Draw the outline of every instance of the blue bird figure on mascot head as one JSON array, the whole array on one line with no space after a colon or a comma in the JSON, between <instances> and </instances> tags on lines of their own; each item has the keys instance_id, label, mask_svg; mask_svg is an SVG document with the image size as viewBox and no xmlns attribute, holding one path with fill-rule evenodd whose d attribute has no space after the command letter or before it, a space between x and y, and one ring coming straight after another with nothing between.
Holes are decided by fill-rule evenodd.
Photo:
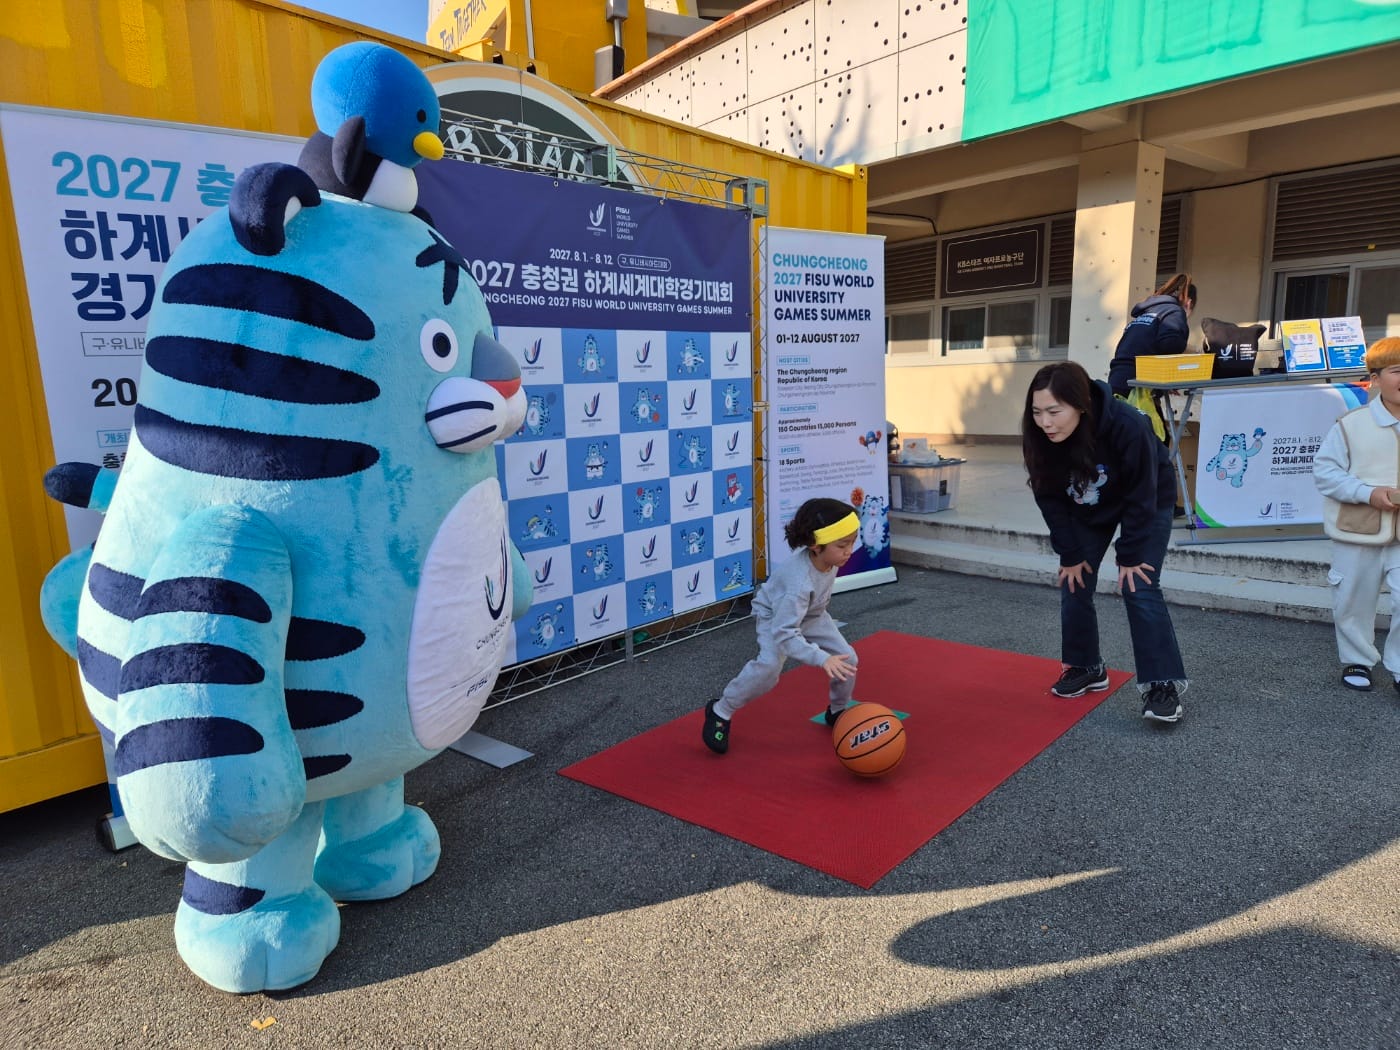
<instances>
[{"instance_id":1,"label":"blue bird figure on mascot head","mask_svg":"<svg viewBox=\"0 0 1400 1050\"><path fill-rule=\"evenodd\" d=\"M396 210L415 211L419 189L413 169L424 159L437 160L445 154L439 135L440 105L430 82L407 57L387 47L364 41L336 47L318 66L312 81L312 107L318 128L303 149L297 165L309 173L320 189Z\"/></svg>"},{"instance_id":2,"label":"blue bird figure on mascot head","mask_svg":"<svg viewBox=\"0 0 1400 1050\"><path fill-rule=\"evenodd\" d=\"M133 833L152 851L188 864L174 934L185 963L206 982L234 993L293 987L313 977L340 937L338 902L394 897L433 874L441 849L428 815L404 803L403 776L465 733L483 708L508 650L512 621L530 605L531 577L510 539L492 445L520 427L527 400L516 361L494 338L486 304L460 253L414 214L320 191L300 167L267 163L241 173L228 208L203 220L178 247L162 277L152 312L128 454L119 475L76 463L56 466L45 480L53 496L107 512L93 550L72 554L50 574L43 596L46 625L77 659L87 706L115 755L113 773ZM374 117L365 140L395 165L410 158L380 142ZM391 95L424 98L412 85L390 78ZM360 60L395 64L376 44Z\"/></svg>"}]
</instances>

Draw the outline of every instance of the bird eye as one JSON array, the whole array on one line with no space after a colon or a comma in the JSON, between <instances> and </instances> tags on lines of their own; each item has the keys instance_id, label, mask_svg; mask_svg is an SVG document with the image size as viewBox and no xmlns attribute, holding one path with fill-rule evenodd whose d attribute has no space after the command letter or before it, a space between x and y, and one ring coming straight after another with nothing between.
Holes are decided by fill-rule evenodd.
<instances>
[{"instance_id":1,"label":"bird eye","mask_svg":"<svg viewBox=\"0 0 1400 1050\"><path fill-rule=\"evenodd\" d=\"M457 363L459 355L459 346L457 336L454 330L446 321L439 319L430 319L423 327L420 333L420 348L423 358L432 369L439 372L450 371Z\"/></svg>"},{"instance_id":2,"label":"bird eye","mask_svg":"<svg viewBox=\"0 0 1400 1050\"><path fill-rule=\"evenodd\" d=\"M426 122L427 115L425 111L420 109L416 112L417 120L420 124Z\"/></svg>"}]
</instances>

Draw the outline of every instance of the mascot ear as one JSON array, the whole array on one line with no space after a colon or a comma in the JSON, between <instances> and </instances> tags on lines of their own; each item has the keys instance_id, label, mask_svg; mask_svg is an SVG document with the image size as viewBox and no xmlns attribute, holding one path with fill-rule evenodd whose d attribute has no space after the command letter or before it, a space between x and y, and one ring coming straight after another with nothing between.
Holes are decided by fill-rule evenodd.
<instances>
[{"instance_id":1,"label":"mascot ear","mask_svg":"<svg viewBox=\"0 0 1400 1050\"><path fill-rule=\"evenodd\" d=\"M360 185L361 168L365 159L365 121L363 116L357 115L349 118L342 123L335 133L331 155L333 170L340 182L348 186Z\"/></svg>"},{"instance_id":2,"label":"mascot ear","mask_svg":"<svg viewBox=\"0 0 1400 1050\"><path fill-rule=\"evenodd\" d=\"M313 207L320 204L320 193L310 176L299 168L287 164L266 163L249 167L242 172L235 183L229 205L229 217L237 241L244 249L256 255L271 256L278 254L284 246L286 225L301 207Z\"/></svg>"}]
</instances>

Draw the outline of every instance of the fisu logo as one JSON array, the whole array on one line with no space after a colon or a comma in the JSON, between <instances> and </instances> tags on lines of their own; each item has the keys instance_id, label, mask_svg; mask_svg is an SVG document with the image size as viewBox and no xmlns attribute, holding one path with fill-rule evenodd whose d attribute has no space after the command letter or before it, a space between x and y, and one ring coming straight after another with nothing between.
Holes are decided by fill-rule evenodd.
<instances>
[{"instance_id":1,"label":"fisu logo","mask_svg":"<svg viewBox=\"0 0 1400 1050\"><path fill-rule=\"evenodd\" d=\"M543 565L535 571L534 578L537 583L542 584L548 581L552 567L552 557L546 559Z\"/></svg>"},{"instance_id":2,"label":"fisu logo","mask_svg":"<svg viewBox=\"0 0 1400 1050\"><path fill-rule=\"evenodd\" d=\"M688 593L693 595L699 590L700 574L697 570L686 584Z\"/></svg>"},{"instance_id":3,"label":"fisu logo","mask_svg":"<svg viewBox=\"0 0 1400 1050\"><path fill-rule=\"evenodd\" d=\"M594 623L602 621L605 617L608 603L608 596L604 595L598 604L592 608L592 615Z\"/></svg>"},{"instance_id":4,"label":"fisu logo","mask_svg":"<svg viewBox=\"0 0 1400 1050\"><path fill-rule=\"evenodd\" d=\"M542 339L537 339L528 347L523 352L525 363L532 366L538 362L542 352Z\"/></svg>"},{"instance_id":5,"label":"fisu logo","mask_svg":"<svg viewBox=\"0 0 1400 1050\"><path fill-rule=\"evenodd\" d=\"M603 229L603 221L607 203L603 202L588 211L588 225L590 229L599 230Z\"/></svg>"},{"instance_id":6,"label":"fisu logo","mask_svg":"<svg viewBox=\"0 0 1400 1050\"><path fill-rule=\"evenodd\" d=\"M724 355L727 363L732 364L736 362L739 348L739 344L736 340Z\"/></svg>"},{"instance_id":7,"label":"fisu logo","mask_svg":"<svg viewBox=\"0 0 1400 1050\"><path fill-rule=\"evenodd\" d=\"M688 412L693 410L696 400L697 390L693 387L683 400L683 404L684 410Z\"/></svg>"},{"instance_id":8,"label":"fisu logo","mask_svg":"<svg viewBox=\"0 0 1400 1050\"><path fill-rule=\"evenodd\" d=\"M544 472L547 460L548 450L542 450L533 461L528 464L528 468L533 476L539 476Z\"/></svg>"},{"instance_id":9,"label":"fisu logo","mask_svg":"<svg viewBox=\"0 0 1400 1050\"><path fill-rule=\"evenodd\" d=\"M654 533L645 544L642 549L642 555L644 559L651 559L654 553L656 544L656 537Z\"/></svg>"},{"instance_id":10,"label":"fisu logo","mask_svg":"<svg viewBox=\"0 0 1400 1050\"><path fill-rule=\"evenodd\" d=\"M635 358L639 364L644 364L648 361L650 353L650 341L648 340L639 348L635 352Z\"/></svg>"},{"instance_id":11,"label":"fisu logo","mask_svg":"<svg viewBox=\"0 0 1400 1050\"><path fill-rule=\"evenodd\" d=\"M584 412L587 417L591 419L596 417L600 400L600 395L595 392L591 399L584 403Z\"/></svg>"},{"instance_id":12,"label":"fisu logo","mask_svg":"<svg viewBox=\"0 0 1400 1050\"><path fill-rule=\"evenodd\" d=\"M727 443L727 450L732 453L736 451L739 438L739 431L737 430L733 432L733 433Z\"/></svg>"},{"instance_id":13,"label":"fisu logo","mask_svg":"<svg viewBox=\"0 0 1400 1050\"><path fill-rule=\"evenodd\" d=\"M736 518L732 523L728 531L728 536L731 540L737 537L739 530L740 521Z\"/></svg>"},{"instance_id":14,"label":"fisu logo","mask_svg":"<svg viewBox=\"0 0 1400 1050\"><path fill-rule=\"evenodd\" d=\"M600 495L595 502L592 507L586 509L590 520L597 521L601 515L604 503L604 496Z\"/></svg>"},{"instance_id":15,"label":"fisu logo","mask_svg":"<svg viewBox=\"0 0 1400 1050\"><path fill-rule=\"evenodd\" d=\"M653 452L654 441L650 440L645 445L638 450L639 463L650 463Z\"/></svg>"},{"instance_id":16,"label":"fisu logo","mask_svg":"<svg viewBox=\"0 0 1400 1050\"><path fill-rule=\"evenodd\" d=\"M698 492L698 482L691 484L691 487L682 494L686 505L691 506L695 505Z\"/></svg>"}]
</instances>

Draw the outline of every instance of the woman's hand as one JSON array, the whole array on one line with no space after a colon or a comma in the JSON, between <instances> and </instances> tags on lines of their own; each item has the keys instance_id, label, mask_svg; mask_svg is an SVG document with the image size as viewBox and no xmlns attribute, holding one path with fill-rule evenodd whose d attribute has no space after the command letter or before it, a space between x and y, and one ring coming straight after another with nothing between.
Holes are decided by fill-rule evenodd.
<instances>
[{"instance_id":1,"label":"woman's hand","mask_svg":"<svg viewBox=\"0 0 1400 1050\"><path fill-rule=\"evenodd\" d=\"M822 666L829 679L836 681L845 681L851 679L855 673L855 669L851 666L848 655L842 654L834 654L827 657Z\"/></svg>"},{"instance_id":2,"label":"woman's hand","mask_svg":"<svg viewBox=\"0 0 1400 1050\"><path fill-rule=\"evenodd\" d=\"M1136 583L1139 581L1146 585L1151 586L1150 573L1155 572L1155 567L1142 562L1142 564L1131 566L1118 565L1118 584L1120 591L1125 588L1130 592L1135 593Z\"/></svg>"},{"instance_id":3,"label":"woman's hand","mask_svg":"<svg viewBox=\"0 0 1400 1050\"><path fill-rule=\"evenodd\" d=\"M1092 575L1093 569L1086 560L1076 565L1070 566L1060 566L1057 577L1057 585L1067 585L1071 594L1075 591L1076 586L1083 588L1089 585L1084 575Z\"/></svg>"}]
</instances>

